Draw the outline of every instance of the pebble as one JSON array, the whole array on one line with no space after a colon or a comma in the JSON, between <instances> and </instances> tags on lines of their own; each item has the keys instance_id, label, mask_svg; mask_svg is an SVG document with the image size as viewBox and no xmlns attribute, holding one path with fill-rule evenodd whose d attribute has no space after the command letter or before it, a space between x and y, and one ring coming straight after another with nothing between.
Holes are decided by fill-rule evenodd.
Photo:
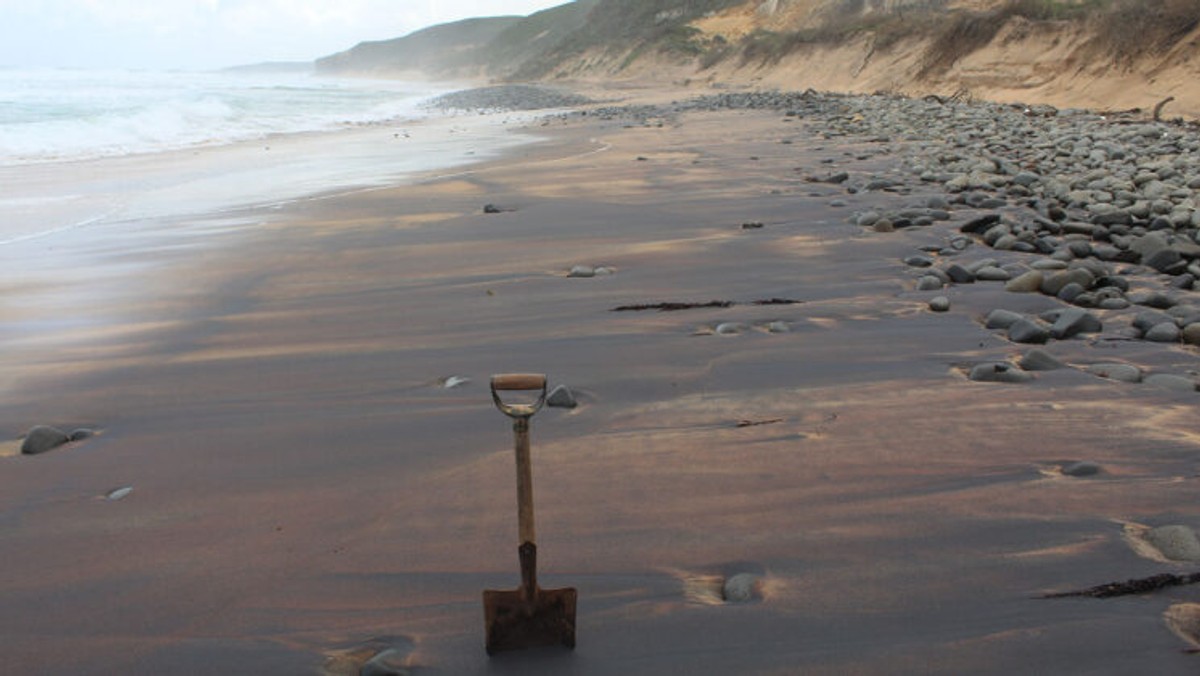
<instances>
[{"instance_id":1,"label":"pebble","mask_svg":"<svg viewBox=\"0 0 1200 676\"><path fill-rule=\"evenodd\" d=\"M1038 291L1041 287L1044 277L1043 272L1035 269L1020 275L1012 279L1005 284L1005 290L1010 292L1019 293L1030 293Z\"/></svg>"},{"instance_id":2,"label":"pebble","mask_svg":"<svg viewBox=\"0 0 1200 676\"><path fill-rule=\"evenodd\" d=\"M1176 343L1181 341L1181 330L1172 322L1158 324L1152 327L1145 333L1144 337L1147 341L1162 343Z\"/></svg>"},{"instance_id":3,"label":"pebble","mask_svg":"<svg viewBox=\"0 0 1200 676\"><path fill-rule=\"evenodd\" d=\"M557 385L548 395L546 401L546 405L551 407L572 409L577 407L578 403L571 389L564 385Z\"/></svg>"},{"instance_id":4,"label":"pebble","mask_svg":"<svg viewBox=\"0 0 1200 676\"><path fill-rule=\"evenodd\" d=\"M724 583L722 590L722 599L729 603L746 603L761 599L761 581L759 577L751 573L739 573L728 578Z\"/></svg>"},{"instance_id":5,"label":"pebble","mask_svg":"<svg viewBox=\"0 0 1200 676\"><path fill-rule=\"evenodd\" d=\"M1129 383L1140 383L1142 380L1142 373L1139 368L1130 364L1120 363L1099 363L1085 366L1084 370L1089 373L1104 378Z\"/></svg>"},{"instance_id":6,"label":"pebble","mask_svg":"<svg viewBox=\"0 0 1200 676\"><path fill-rule=\"evenodd\" d=\"M951 306L950 300L945 296L939 296L932 298L929 302L929 309L935 312L947 312Z\"/></svg>"},{"instance_id":7,"label":"pebble","mask_svg":"<svg viewBox=\"0 0 1200 676\"><path fill-rule=\"evenodd\" d=\"M1145 377L1143 381L1144 383L1165 389L1180 392L1193 392L1197 391L1197 384L1195 380L1189 377L1170 374L1152 374Z\"/></svg>"},{"instance_id":8,"label":"pebble","mask_svg":"<svg viewBox=\"0 0 1200 676\"><path fill-rule=\"evenodd\" d=\"M933 275L924 275L918 279L915 287L917 291L923 291L938 290L942 289L944 285L941 279Z\"/></svg>"},{"instance_id":9,"label":"pebble","mask_svg":"<svg viewBox=\"0 0 1200 676\"><path fill-rule=\"evenodd\" d=\"M743 332L743 327L741 324L732 322L725 322L715 326L715 333L719 335L728 336L738 335Z\"/></svg>"},{"instance_id":10,"label":"pebble","mask_svg":"<svg viewBox=\"0 0 1200 676\"><path fill-rule=\"evenodd\" d=\"M1059 313L1050 329L1050 333L1053 338L1060 340L1067 339L1082 333L1097 333L1102 331L1103 327L1101 320L1090 313L1078 308L1068 308Z\"/></svg>"},{"instance_id":11,"label":"pebble","mask_svg":"<svg viewBox=\"0 0 1200 676\"><path fill-rule=\"evenodd\" d=\"M1060 470L1063 475L1074 477L1085 477L1098 475L1102 470L1101 466L1096 463L1087 461L1076 461L1064 465Z\"/></svg>"},{"instance_id":12,"label":"pebble","mask_svg":"<svg viewBox=\"0 0 1200 676\"><path fill-rule=\"evenodd\" d=\"M68 434L52 426L38 425L29 430L21 445L21 453L25 455L34 455L47 452L68 443L71 439Z\"/></svg>"},{"instance_id":13,"label":"pebble","mask_svg":"<svg viewBox=\"0 0 1200 676\"><path fill-rule=\"evenodd\" d=\"M1007 329L1019 320L1024 319L1024 315L1019 313L1003 309L995 309L986 317L985 324L986 328L991 329Z\"/></svg>"},{"instance_id":14,"label":"pebble","mask_svg":"<svg viewBox=\"0 0 1200 676\"><path fill-rule=\"evenodd\" d=\"M1065 364L1053 356L1043 350L1035 348L1026 353L1018 362L1019 367L1026 371L1047 371L1065 368Z\"/></svg>"},{"instance_id":15,"label":"pebble","mask_svg":"<svg viewBox=\"0 0 1200 676\"><path fill-rule=\"evenodd\" d=\"M1033 380L1033 374L1024 371L1007 362L989 362L975 365L970 371L968 376L971 381L982 382L1023 383Z\"/></svg>"},{"instance_id":16,"label":"pebble","mask_svg":"<svg viewBox=\"0 0 1200 676\"><path fill-rule=\"evenodd\" d=\"M1025 317L1023 317L1008 327L1007 335L1008 339L1014 342L1026 344L1041 344L1047 342L1051 335L1048 328L1037 322Z\"/></svg>"},{"instance_id":17,"label":"pebble","mask_svg":"<svg viewBox=\"0 0 1200 676\"><path fill-rule=\"evenodd\" d=\"M596 270L594 267L585 265L575 265L569 269L567 276L570 278L591 278L596 276Z\"/></svg>"}]
</instances>

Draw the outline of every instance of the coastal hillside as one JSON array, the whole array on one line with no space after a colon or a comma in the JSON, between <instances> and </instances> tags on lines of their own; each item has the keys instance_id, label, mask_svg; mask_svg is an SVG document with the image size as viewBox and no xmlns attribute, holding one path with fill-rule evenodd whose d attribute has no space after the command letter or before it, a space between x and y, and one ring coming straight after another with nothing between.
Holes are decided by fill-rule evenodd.
<instances>
[{"instance_id":1,"label":"coastal hillside","mask_svg":"<svg viewBox=\"0 0 1200 676\"><path fill-rule=\"evenodd\" d=\"M1200 33L1200 0L579 0L525 18L505 17L443 25L396 40L365 44L316 62L320 72L375 73L419 70L431 77L479 77L496 80L518 80L675 82L693 85L873 92L961 99L973 98L1115 110L1139 109L1168 116L1200 117Z\"/></svg>"},{"instance_id":2,"label":"coastal hillside","mask_svg":"<svg viewBox=\"0 0 1200 676\"><path fill-rule=\"evenodd\" d=\"M523 65L550 52L561 43L575 41L587 23L588 17L601 0L578 0L524 17L491 17L471 19L435 26L392 40L362 43L349 50L317 60L315 66L317 73L337 75L421 75L432 78L451 79L475 78L512 79Z\"/></svg>"},{"instance_id":3,"label":"coastal hillside","mask_svg":"<svg viewBox=\"0 0 1200 676\"><path fill-rule=\"evenodd\" d=\"M315 71L320 74L386 76L410 76L416 74L432 77L439 77L476 70L481 58L481 50L502 33L522 21L522 17L506 16L500 17L475 18L426 28L403 37L382 41L363 42L349 50L318 59L315 63Z\"/></svg>"}]
</instances>

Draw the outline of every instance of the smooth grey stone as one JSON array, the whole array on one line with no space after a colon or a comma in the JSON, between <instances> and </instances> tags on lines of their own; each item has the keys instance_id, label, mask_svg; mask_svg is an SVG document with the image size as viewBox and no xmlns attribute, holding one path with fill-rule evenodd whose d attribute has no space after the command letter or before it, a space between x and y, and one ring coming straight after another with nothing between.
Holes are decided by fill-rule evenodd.
<instances>
[{"instance_id":1,"label":"smooth grey stone","mask_svg":"<svg viewBox=\"0 0 1200 676\"><path fill-rule=\"evenodd\" d=\"M929 302L929 308L935 312L945 312L949 310L951 306L950 300L945 296L938 296L933 298Z\"/></svg>"},{"instance_id":2,"label":"smooth grey stone","mask_svg":"<svg viewBox=\"0 0 1200 676\"><path fill-rule=\"evenodd\" d=\"M959 284L967 284L974 283L976 276L965 267L956 263L949 266L944 269L945 274L949 277L952 282Z\"/></svg>"},{"instance_id":3,"label":"smooth grey stone","mask_svg":"<svg viewBox=\"0 0 1200 676\"><path fill-rule=\"evenodd\" d=\"M1007 282L1012 279L1012 275L1007 270L994 266L987 266L978 270L975 275L977 280L982 281Z\"/></svg>"},{"instance_id":4,"label":"smooth grey stone","mask_svg":"<svg viewBox=\"0 0 1200 676\"><path fill-rule=\"evenodd\" d=\"M1022 314L1008 310L1002 309L996 309L989 313L985 321L986 328L991 329L1007 329L1020 320L1026 318Z\"/></svg>"},{"instance_id":5,"label":"smooth grey stone","mask_svg":"<svg viewBox=\"0 0 1200 676\"><path fill-rule=\"evenodd\" d=\"M1085 293L1085 289L1077 283L1072 282L1062 288L1057 295L1057 298L1065 302L1070 303L1074 302L1077 298Z\"/></svg>"},{"instance_id":6,"label":"smooth grey stone","mask_svg":"<svg viewBox=\"0 0 1200 676\"><path fill-rule=\"evenodd\" d=\"M1071 283L1077 283L1085 289L1091 288L1095 281L1095 276L1088 270L1081 268L1073 268L1052 273L1044 278L1039 288L1041 292L1047 295L1056 296L1061 289Z\"/></svg>"},{"instance_id":7,"label":"smooth grey stone","mask_svg":"<svg viewBox=\"0 0 1200 676\"><path fill-rule=\"evenodd\" d=\"M1186 392L1195 392L1197 389L1197 384L1195 380L1189 377L1170 374L1152 374L1145 377L1143 382L1147 384L1175 391Z\"/></svg>"},{"instance_id":8,"label":"smooth grey stone","mask_svg":"<svg viewBox=\"0 0 1200 676\"><path fill-rule=\"evenodd\" d=\"M921 291L939 290L943 287L943 283L938 277L931 275L924 275L916 281L916 290Z\"/></svg>"},{"instance_id":9,"label":"smooth grey stone","mask_svg":"<svg viewBox=\"0 0 1200 676\"><path fill-rule=\"evenodd\" d=\"M1043 259L1032 262L1030 265L1033 269L1043 271L1060 270L1064 270L1068 268L1068 264L1065 262L1052 259Z\"/></svg>"},{"instance_id":10,"label":"smooth grey stone","mask_svg":"<svg viewBox=\"0 0 1200 676\"><path fill-rule=\"evenodd\" d=\"M975 365L971 370L968 377L971 381L984 382L1022 383L1033 380L1033 374L1020 370L1013 365L1005 362L989 362Z\"/></svg>"},{"instance_id":11,"label":"smooth grey stone","mask_svg":"<svg viewBox=\"0 0 1200 676\"><path fill-rule=\"evenodd\" d=\"M1008 329L1007 335L1008 339L1014 342L1025 344L1041 344L1047 342L1050 337L1050 333L1048 329L1035 321L1022 317L1021 319L1013 323Z\"/></svg>"},{"instance_id":12,"label":"smooth grey stone","mask_svg":"<svg viewBox=\"0 0 1200 676\"><path fill-rule=\"evenodd\" d=\"M759 577L751 573L739 573L728 578L725 582L722 589L722 598L729 603L745 603L757 600L761 595L761 583Z\"/></svg>"},{"instance_id":13,"label":"smooth grey stone","mask_svg":"<svg viewBox=\"0 0 1200 676\"><path fill-rule=\"evenodd\" d=\"M1192 323L1185 326L1182 332L1182 338L1184 342L1190 345L1200 345L1200 323Z\"/></svg>"},{"instance_id":14,"label":"smooth grey stone","mask_svg":"<svg viewBox=\"0 0 1200 676\"><path fill-rule=\"evenodd\" d=\"M1175 302L1172 298L1163 292L1155 291L1143 291L1129 294L1127 298L1132 303L1158 309L1167 309L1174 306Z\"/></svg>"},{"instance_id":15,"label":"smooth grey stone","mask_svg":"<svg viewBox=\"0 0 1200 676\"><path fill-rule=\"evenodd\" d=\"M1005 290L1010 292L1021 293L1031 293L1039 290L1044 280L1044 274L1039 270L1031 270L1008 281L1005 285Z\"/></svg>"},{"instance_id":16,"label":"smooth grey stone","mask_svg":"<svg viewBox=\"0 0 1200 676\"><path fill-rule=\"evenodd\" d=\"M857 217L856 221L859 226L867 227L873 225L882 218L881 213L874 211L868 211L861 214Z\"/></svg>"},{"instance_id":17,"label":"smooth grey stone","mask_svg":"<svg viewBox=\"0 0 1200 676\"><path fill-rule=\"evenodd\" d=\"M1095 476L1102 471L1101 466L1096 463L1087 461L1078 461L1064 465L1061 469L1061 473L1066 476L1079 477Z\"/></svg>"},{"instance_id":18,"label":"smooth grey stone","mask_svg":"<svg viewBox=\"0 0 1200 676\"><path fill-rule=\"evenodd\" d=\"M1137 314L1132 321L1132 326L1140 331L1144 334L1155 326L1168 323L1174 324L1174 317L1161 312L1151 311L1142 311Z\"/></svg>"},{"instance_id":19,"label":"smooth grey stone","mask_svg":"<svg viewBox=\"0 0 1200 676\"><path fill-rule=\"evenodd\" d=\"M772 321L766 325L766 330L771 333L789 333L791 330L791 326L785 321L779 320L777 321Z\"/></svg>"},{"instance_id":20,"label":"smooth grey stone","mask_svg":"<svg viewBox=\"0 0 1200 676\"><path fill-rule=\"evenodd\" d=\"M1200 561L1200 541L1192 528L1182 525L1168 525L1150 529L1144 536L1145 540L1156 548L1165 558L1175 561Z\"/></svg>"},{"instance_id":21,"label":"smooth grey stone","mask_svg":"<svg viewBox=\"0 0 1200 676\"><path fill-rule=\"evenodd\" d=\"M1177 325L1172 322L1159 324L1152 327L1145 333L1144 339L1151 342L1168 343L1176 343L1181 341L1181 332Z\"/></svg>"},{"instance_id":22,"label":"smooth grey stone","mask_svg":"<svg viewBox=\"0 0 1200 676\"><path fill-rule=\"evenodd\" d=\"M70 441L69 435L61 430L50 426L38 425L29 430L24 439L21 446L21 453L25 455L32 455L44 453L64 445Z\"/></svg>"},{"instance_id":23,"label":"smooth grey stone","mask_svg":"<svg viewBox=\"0 0 1200 676\"><path fill-rule=\"evenodd\" d=\"M578 404L573 392L566 385L558 385L548 395L546 401L547 406L559 408L575 408Z\"/></svg>"},{"instance_id":24,"label":"smooth grey stone","mask_svg":"<svg viewBox=\"0 0 1200 676\"><path fill-rule=\"evenodd\" d=\"M715 333L719 335L737 335L741 333L743 329L743 325L733 322L723 322L725 323L718 324L715 329Z\"/></svg>"},{"instance_id":25,"label":"smooth grey stone","mask_svg":"<svg viewBox=\"0 0 1200 676\"><path fill-rule=\"evenodd\" d=\"M78 441L85 440L94 436L96 431L85 428L77 428L70 433L69 437L70 441Z\"/></svg>"},{"instance_id":26,"label":"smooth grey stone","mask_svg":"<svg viewBox=\"0 0 1200 676\"><path fill-rule=\"evenodd\" d=\"M934 264L934 260L931 257L918 255L910 256L904 259L904 263L909 266L923 268L930 267Z\"/></svg>"},{"instance_id":27,"label":"smooth grey stone","mask_svg":"<svg viewBox=\"0 0 1200 676\"><path fill-rule=\"evenodd\" d=\"M1018 364L1022 370L1029 371L1047 371L1065 368L1065 364L1053 356L1041 349L1033 349L1023 355Z\"/></svg>"},{"instance_id":28,"label":"smooth grey stone","mask_svg":"<svg viewBox=\"0 0 1200 676\"><path fill-rule=\"evenodd\" d=\"M1050 332L1053 337L1060 340L1069 338L1082 333L1099 333L1103 328L1101 320L1094 315L1078 308L1069 308L1062 311L1051 327Z\"/></svg>"},{"instance_id":29,"label":"smooth grey stone","mask_svg":"<svg viewBox=\"0 0 1200 676\"><path fill-rule=\"evenodd\" d=\"M1089 373L1104 378L1129 383L1139 383L1142 379L1142 374L1140 369L1133 365L1122 363L1099 363L1085 366L1084 370Z\"/></svg>"},{"instance_id":30,"label":"smooth grey stone","mask_svg":"<svg viewBox=\"0 0 1200 676\"><path fill-rule=\"evenodd\" d=\"M569 271L567 276L571 278L591 278L596 276L596 272L595 267L583 265L574 265Z\"/></svg>"},{"instance_id":31,"label":"smooth grey stone","mask_svg":"<svg viewBox=\"0 0 1200 676\"><path fill-rule=\"evenodd\" d=\"M1169 248L1156 251L1149 256L1143 258L1143 264L1160 272L1166 272L1175 267L1180 265L1183 261L1182 255L1174 249Z\"/></svg>"}]
</instances>

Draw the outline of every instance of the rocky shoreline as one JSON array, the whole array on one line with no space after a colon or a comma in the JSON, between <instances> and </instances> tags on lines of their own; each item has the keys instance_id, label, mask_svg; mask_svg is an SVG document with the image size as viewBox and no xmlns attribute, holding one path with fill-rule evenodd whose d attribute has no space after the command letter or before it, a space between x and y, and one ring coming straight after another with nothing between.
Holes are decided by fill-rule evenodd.
<instances>
[{"instance_id":1,"label":"rocky shoreline","mask_svg":"<svg viewBox=\"0 0 1200 676\"><path fill-rule=\"evenodd\" d=\"M1059 299L1063 306L1031 317L1001 308L979 319L987 328L1002 331L1012 343L1036 345L1104 332L1111 338L1200 346L1200 301L1194 292L1200 269L1200 134L1194 126L1049 107L819 93L811 90L803 93L721 93L663 105L602 106L572 114L647 126L670 124L686 113L727 110L776 110L788 121L809 123L825 140L868 141L899 160L902 177L833 171L805 176L809 182L842 186L848 194L873 192L893 194L896 206L855 212L849 221L880 234L945 222L955 226L941 245L924 246L902 262L916 272L910 288L929 293L976 283L1000 283L1011 293L1039 293ZM1013 362L987 362L963 369L972 380L1012 382L1031 381L1034 372L1067 366L1041 352ZM1101 362L1083 369L1098 376L1196 391L1195 374L1146 374L1134 365ZM949 311L951 301L940 294L929 300L931 311ZM992 250L983 258L962 255L981 246Z\"/></svg>"}]
</instances>

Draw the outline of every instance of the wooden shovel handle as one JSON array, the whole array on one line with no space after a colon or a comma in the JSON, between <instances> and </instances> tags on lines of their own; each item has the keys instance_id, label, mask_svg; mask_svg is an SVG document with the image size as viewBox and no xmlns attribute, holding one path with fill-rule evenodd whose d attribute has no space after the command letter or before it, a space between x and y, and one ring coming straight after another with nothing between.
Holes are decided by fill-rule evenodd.
<instances>
[{"instance_id":1,"label":"wooden shovel handle","mask_svg":"<svg viewBox=\"0 0 1200 676\"><path fill-rule=\"evenodd\" d=\"M498 391L515 391L544 389L547 381L545 374L501 374L492 376L491 383L492 389Z\"/></svg>"}]
</instances>

